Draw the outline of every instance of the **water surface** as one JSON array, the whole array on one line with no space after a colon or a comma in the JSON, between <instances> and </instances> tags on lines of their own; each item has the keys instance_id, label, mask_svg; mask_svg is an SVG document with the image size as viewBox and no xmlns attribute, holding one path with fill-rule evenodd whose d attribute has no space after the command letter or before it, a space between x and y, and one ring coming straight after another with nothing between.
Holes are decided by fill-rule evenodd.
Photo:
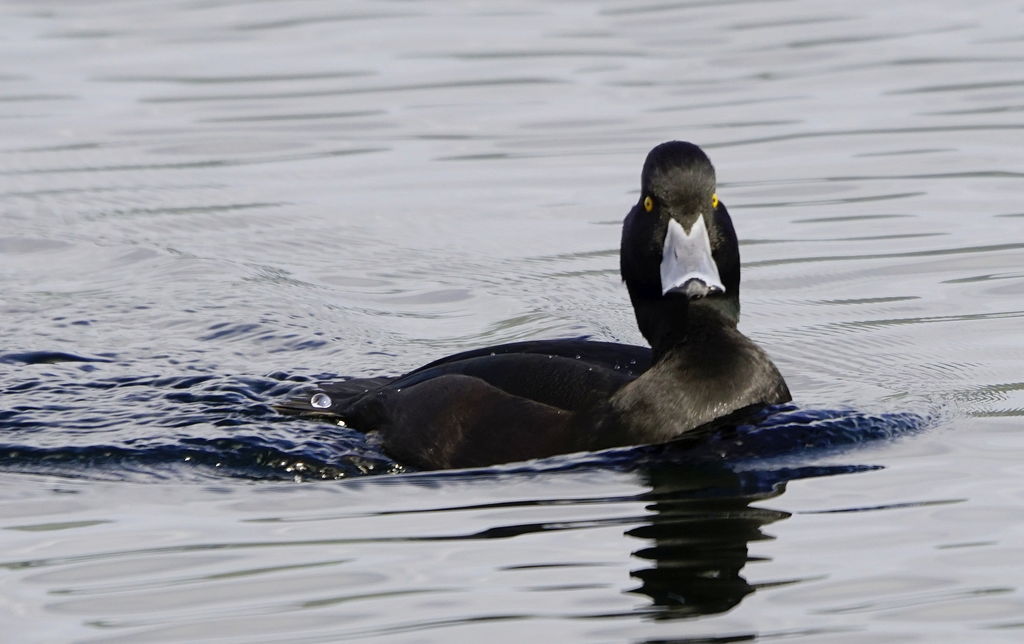
<instances>
[{"instance_id":1,"label":"water surface","mask_svg":"<svg viewBox=\"0 0 1024 644\"><path fill-rule=\"evenodd\" d=\"M1 626L24 642L516 641L623 642L782 640L806 642L1018 641L1024 626L1021 438L1024 288L1021 188L1024 14L1011 2L827 5L811 2L563 3L95 2L14 2L0 8L0 400ZM743 330L768 349L795 393L796 414L826 413L825 426L909 426L865 443L713 458L628 451L455 473L411 474L345 428L277 416L271 404L320 378L397 373L447 354L492 343L568 335L641 343L617 270L618 225L638 194L640 163L653 144L677 137L707 149L743 245ZM786 416L777 428L805 427L809 417Z\"/></svg>"}]
</instances>

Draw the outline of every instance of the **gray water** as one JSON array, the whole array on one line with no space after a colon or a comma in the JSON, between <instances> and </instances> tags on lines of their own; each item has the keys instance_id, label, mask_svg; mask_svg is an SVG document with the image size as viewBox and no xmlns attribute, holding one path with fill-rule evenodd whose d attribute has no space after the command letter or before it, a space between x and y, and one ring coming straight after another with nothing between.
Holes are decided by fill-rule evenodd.
<instances>
[{"instance_id":1,"label":"gray water","mask_svg":"<svg viewBox=\"0 0 1024 644\"><path fill-rule=\"evenodd\" d=\"M523 642L718 642L756 639L802 642L1017 642L1024 636L1024 433L1024 263L1023 208L1024 10L1015 2L588 2L552 3L243 1L61 2L9 0L0 6L0 633L15 642ZM617 269L618 225L637 195L640 163L653 144L676 138L695 141L710 154L743 245L743 329L774 357L802 409L848 409L860 414L913 414L929 419L927 431L838 453L818 450L712 471L672 467L620 467L578 456L552 464L439 475L411 474L336 427L275 416L271 403L318 378L398 373L452 352L505 341L572 336L641 343Z\"/></svg>"}]
</instances>

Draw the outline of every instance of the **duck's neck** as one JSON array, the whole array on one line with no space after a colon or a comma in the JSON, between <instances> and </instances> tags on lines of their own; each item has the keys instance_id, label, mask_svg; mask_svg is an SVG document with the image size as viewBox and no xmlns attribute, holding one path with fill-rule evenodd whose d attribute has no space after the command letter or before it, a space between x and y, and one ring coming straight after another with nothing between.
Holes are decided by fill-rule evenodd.
<instances>
[{"instance_id":1,"label":"duck's neck","mask_svg":"<svg viewBox=\"0 0 1024 644\"><path fill-rule=\"evenodd\" d=\"M691 301L682 294L633 302L639 327L642 333L652 347L652 363L658 363L674 348L687 343L692 336L701 336L710 329L723 328L736 328L739 315L739 304L737 298L714 297Z\"/></svg>"},{"instance_id":2,"label":"duck's neck","mask_svg":"<svg viewBox=\"0 0 1024 644\"><path fill-rule=\"evenodd\" d=\"M648 326L653 348L653 365L638 378L620 389L609 401L608 418L602 429L609 434L601 438L614 444L657 443L673 439L685 432L755 404L775 401L762 385L770 385L777 373L764 353L736 329L736 318L720 305L709 299L682 304L682 309L671 312L685 314L684 322L675 317L676 325Z\"/></svg>"}]
</instances>

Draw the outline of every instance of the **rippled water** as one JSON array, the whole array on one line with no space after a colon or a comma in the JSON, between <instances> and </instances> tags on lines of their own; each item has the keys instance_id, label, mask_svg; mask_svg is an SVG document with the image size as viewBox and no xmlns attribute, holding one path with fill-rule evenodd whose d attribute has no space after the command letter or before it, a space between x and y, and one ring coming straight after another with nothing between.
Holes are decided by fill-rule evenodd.
<instances>
[{"instance_id":1,"label":"rippled water","mask_svg":"<svg viewBox=\"0 0 1024 644\"><path fill-rule=\"evenodd\" d=\"M275 641L716 642L760 638L803 642L1018 641L1024 628L1023 484L1024 243L1021 228L1024 13L1018 3L612 2L533 3L125 2L12 2L0 9L0 291L0 626L20 642ZM408 473L351 430L276 415L271 405L320 378L397 373L455 351L513 340L573 335L640 343L617 269L618 225L638 191L640 163L650 146L673 137L692 140L710 152L743 246L743 329L768 350L788 380L796 403L735 434L681 450L635 449L463 472Z\"/></svg>"}]
</instances>

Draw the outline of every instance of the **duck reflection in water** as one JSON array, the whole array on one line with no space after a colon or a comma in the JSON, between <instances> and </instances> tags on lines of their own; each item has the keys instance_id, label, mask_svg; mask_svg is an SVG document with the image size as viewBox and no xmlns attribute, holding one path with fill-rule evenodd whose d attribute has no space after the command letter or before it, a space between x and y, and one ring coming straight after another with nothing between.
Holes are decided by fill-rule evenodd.
<instances>
[{"instance_id":1,"label":"duck reflection in water","mask_svg":"<svg viewBox=\"0 0 1024 644\"><path fill-rule=\"evenodd\" d=\"M658 464L639 473L652 490L640 498L649 499L650 522L627 531L626 535L648 542L631 554L650 565L631 571L631 576L639 580L641 585L629 591L651 597L652 616L657 619L679 619L726 612L740 603L744 598L760 588L792 583L797 579L751 585L741 573L746 564L760 559L749 555L748 543L774 539L763 531L764 526L788 518L790 512L751 506L757 502L780 496L785 490L786 481L798 478L855 472L873 468L866 466L837 466L740 472L713 465L681 468L672 464Z\"/></svg>"}]
</instances>

